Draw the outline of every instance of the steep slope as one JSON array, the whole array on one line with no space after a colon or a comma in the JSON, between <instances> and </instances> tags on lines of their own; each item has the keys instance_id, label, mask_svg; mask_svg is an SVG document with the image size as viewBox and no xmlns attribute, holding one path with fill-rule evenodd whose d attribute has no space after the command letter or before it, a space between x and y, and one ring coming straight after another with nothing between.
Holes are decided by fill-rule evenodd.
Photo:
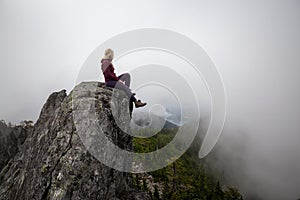
<instances>
[{"instance_id":1,"label":"steep slope","mask_svg":"<svg viewBox=\"0 0 300 200\"><path fill-rule=\"evenodd\" d=\"M132 137L121 131L112 117L112 112L110 108L110 100L113 94L112 89L108 88L97 82L82 82L75 87L71 93L67 95L65 90L52 93L44 105L31 135L26 140L22 146L22 150L2 169L0 176L0 199L51 199L55 200L66 199L150 199L146 193L133 190L131 180L130 174L115 170L104 165L92 156L83 144L77 131L84 127L77 127L81 125L74 124L74 111L72 106L73 94L76 89L78 99L87 100L82 103L93 102L95 107L91 107L90 110L85 110L88 114L95 110L100 119L104 133L114 143L127 150L132 150ZM124 92L116 90L117 100L114 105L118 109L119 115L124 115L119 118L126 123L130 121L129 115L122 114L129 112L128 102Z\"/></svg>"}]
</instances>

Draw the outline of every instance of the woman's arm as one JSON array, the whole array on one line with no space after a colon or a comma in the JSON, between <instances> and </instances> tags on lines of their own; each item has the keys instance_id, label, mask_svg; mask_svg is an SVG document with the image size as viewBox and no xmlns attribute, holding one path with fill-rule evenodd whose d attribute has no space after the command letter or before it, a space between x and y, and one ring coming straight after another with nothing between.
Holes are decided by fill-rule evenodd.
<instances>
[{"instance_id":1,"label":"woman's arm","mask_svg":"<svg viewBox=\"0 0 300 200\"><path fill-rule=\"evenodd\" d=\"M119 81L119 79L116 75L114 71L114 66L113 68L112 64L109 64L106 68L103 73L104 75L106 80L110 80Z\"/></svg>"},{"instance_id":2,"label":"woman's arm","mask_svg":"<svg viewBox=\"0 0 300 200\"><path fill-rule=\"evenodd\" d=\"M119 81L119 79L116 75L114 71L114 68L112 64L110 64L109 67L108 72L109 70L108 76L109 74L110 79L117 81Z\"/></svg>"},{"instance_id":3,"label":"woman's arm","mask_svg":"<svg viewBox=\"0 0 300 200\"><path fill-rule=\"evenodd\" d=\"M105 80L109 81L110 80L118 81L119 79L114 72L114 68L112 64L109 60L104 59L100 61L102 62L101 67L104 77L105 75Z\"/></svg>"}]
</instances>

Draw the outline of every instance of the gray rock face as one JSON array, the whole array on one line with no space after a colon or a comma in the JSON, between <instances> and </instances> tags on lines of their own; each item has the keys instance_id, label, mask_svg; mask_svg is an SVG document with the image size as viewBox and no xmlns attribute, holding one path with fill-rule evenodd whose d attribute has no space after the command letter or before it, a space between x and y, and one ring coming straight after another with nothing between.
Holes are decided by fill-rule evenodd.
<instances>
[{"instance_id":1,"label":"gray rock face","mask_svg":"<svg viewBox=\"0 0 300 200\"><path fill-rule=\"evenodd\" d=\"M7 126L4 122L0 121L0 172L12 157L13 158L20 150L21 146L24 142L26 138L31 132L33 128L30 126L22 126L20 125L12 127Z\"/></svg>"},{"instance_id":2,"label":"gray rock face","mask_svg":"<svg viewBox=\"0 0 300 200\"><path fill-rule=\"evenodd\" d=\"M124 92L120 91L112 92L112 88L108 88L97 82L81 82L68 96L65 90L52 93L43 107L39 117L30 136L29 135L19 151L16 155L2 170L0 176L0 199L22 199L26 200L43 199L51 199L55 200L64 199L140 199L150 199L146 193L134 190L132 187L132 183L130 174L115 170L103 164L90 154L80 138L78 131L86 123L79 123L75 125L72 104L74 91L76 90L76 98L93 102L95 107L89 108L95 110L99 120L99 124L109 140L120 147L127 150L132 150L132 138L121 130L117 125L112 116L110 100L114 92L118 96L117 101L113 104L120 116L118 119L124 120L125 124L130 122L130 116L122 114L129 112L128 102ZM89 113L88 106L85 112Z\"/></svg>"}]
</instances>

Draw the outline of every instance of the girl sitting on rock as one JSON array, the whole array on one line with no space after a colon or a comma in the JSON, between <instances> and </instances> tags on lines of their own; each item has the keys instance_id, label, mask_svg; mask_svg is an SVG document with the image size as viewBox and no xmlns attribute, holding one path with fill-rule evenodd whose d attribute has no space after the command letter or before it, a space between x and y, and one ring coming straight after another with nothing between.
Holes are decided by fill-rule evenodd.
<instances>
[{"instance_id":1,"label":"girl sitting on rock","mask_svg":"<svg viewBox=\"0 0 300 200\"><path fill-rule=\"evenodd\" d=\"M105 81L105 85L109 87L117 88L118 89L123 90L130 99L130 101L134 102L136 108L145 106L146 104L147 103L142 103L141 100L137 100L135 97L135 93L132 93L130 88L130 74L128 73L124 73L118 76L114 73L114 68L111 62L112 62L114 55L114 54L113 50L109 48L105 50L105 54L101 61L101 68L104 75Z\"/></svg>"}]
</instances>

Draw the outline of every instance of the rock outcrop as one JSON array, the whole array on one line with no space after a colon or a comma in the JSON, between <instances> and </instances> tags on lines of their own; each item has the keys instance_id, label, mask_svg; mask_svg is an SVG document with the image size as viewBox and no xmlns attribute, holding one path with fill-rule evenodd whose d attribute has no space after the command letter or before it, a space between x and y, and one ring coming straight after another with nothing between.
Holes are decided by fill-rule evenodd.
<instances>
[{"instance_id":1,"label":"rock outcrop","mask_svg":"<svg viewBox=\"0 0 300 200\"><path fill-rule=\"evenodd\" d=\"M130 116L125 113L129 113L128 100L123 91L117 90L113 90L97 82L83 82L79 84L67 95L65 90L52 93L42 108L39 118L35 124L32 132L26 139L20 150L8 163L2 170L0 174L0 199L21 199L28 200L51 199L55 200L66 199L76 200L81 199L150 199L146 193L134 190L132 184L130 173L118 171L105 165L94 157L88 150L80 138L78 130L86 127L79 127L82 123L74 124L74 101L73 96L76 89L76 98L80 100L86 105L87 102L94 102L91 107L87 104L85 112L95 111L103 131L109 140L120 147L129 151L132 150L132 137L121 130L114 120L110 101L114 92L118 97L113 106L117 109L118 119L129 125L130 120Z\"/></svg>"},{"instance_id":2,"label":"rock outcrop","mask_svg":"<svg viewBox=\"0 0 300 200\"><path fill-rule=\"evenodd\" d=\"M12 157L13 158L20 150L21 146L24 142L27 136L32 132L33 128L31 125L26 125L8 126L4 121L0 121L0 172Z\"/></svg>"}]
</instances>

